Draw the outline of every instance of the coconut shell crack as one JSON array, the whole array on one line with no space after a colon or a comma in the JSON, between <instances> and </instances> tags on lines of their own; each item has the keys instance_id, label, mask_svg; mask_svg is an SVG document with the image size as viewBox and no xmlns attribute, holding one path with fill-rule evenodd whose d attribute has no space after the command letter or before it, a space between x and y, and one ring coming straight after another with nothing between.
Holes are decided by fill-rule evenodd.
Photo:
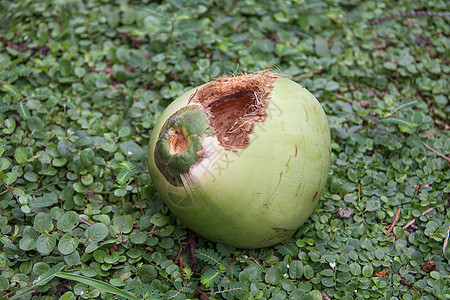
<instances>
[{"instance_id":1,"label":"coconut shell crack","mask_svg":"<svg viewBox=\"0 0 450 300\"><path fill-rule=\"evenodd\" d=\"M199 89L193 96L191 101L200 104L207 115L211 126L214 130L220 144L227 150L235 150L245 148L249 142L249 136L252 132L256 123L264 122L267 117L267 108L269 104L269 97L272 90L274 81L278 78L278 75L270 73L263 73L261 74L250 74L234 77L221 77Z\"/></svg>"}]
</instances>

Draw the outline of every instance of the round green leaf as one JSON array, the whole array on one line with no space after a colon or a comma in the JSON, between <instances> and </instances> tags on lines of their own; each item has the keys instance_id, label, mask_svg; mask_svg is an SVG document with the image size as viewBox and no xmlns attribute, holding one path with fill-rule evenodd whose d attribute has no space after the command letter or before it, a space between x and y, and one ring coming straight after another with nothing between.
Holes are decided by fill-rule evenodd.
<instances>
[{"instance_id":1,"label":"round green leaf","mask_svg":"<svg viewBox=\"0 0 450 300\"><path fill-rule=\"evenodd\" d=\"M361 266L357 263L354 262L349 265L350 269L350 272L353 274L351 275L358 276L361 272Z\"/></svg>"},{"instance_id":2,"label":"round green leaf","mask_svg":"<svg viewBox=\"0 0 450 300\"><path fill-rule=\"evenodd\" d=\"M95 277L97 274L97 272L96 272L94 267L89 267L83 266L81 270L81 274L84 276L89 277Z\"/></svg>"},{"instance_id":3,"label":"round green leaf","mask_svg":"<svg viewBox=\"0 0 450 300\"><path fill-rule=\"evenodd\" d=\"M1 157L0 160L0 171L6 170L11 164L11 163L8 159Z\"/></svg>"},{"instance_id":4,"label":"round green leaf","mask_svg":"<svg viewBox=\"0 0 450 300\"><path fill-rule=\"evenodd\" d=\"M106 256L107 255L106 252L100 249L96 249L98 250L95 250L93 254L94 258L97 262L102 263L104 262L104 259Z\"/></svg>"},{"instance_id":5,"label":"round green leaf","mask_svg":"<svg viewBox=\"0 0 450 300\"><path fill-rule=\"evenodd\" d=\"M107 264L111 264L111 265L116 263L119 259L120 257L118 253L116 252L112 252L110 255L106 254L104 258L104 262Z\"/></svg>"},{"instance_id":6,"label":"round green leaf","mask_svg":"<svg viewBox=\"0 0 450 300\"><path fill-rule=\"evenodd\" d=\"M265 276L265 282L269 284L276 285L280 282L283 276L283 275L280 269L276 267L271 267L267 272Z\"/></svg>"},{"instance_id":7,"label":"round green leaf","mask_svg":"<svg viewBox=\"0 0 450 300\"><path fill-rule=\"evenodd\" d=\"M157 271L153 266L149 265L144 265L140 267L137 272L143 282L147 283L153 281L157 276Z\"/></svg>"},{"instance_id":8,"label":"round green leaf","mask_svg":"<svg viewBox=\"0 0 450 300\"><path fill-rule=\"evenodd\" d=\"M368 264L364 266L362 270L362 273L364 277L371 277L373 275L374 271L374 270L371 264Z\"/></svg>"},{"instance_id":9,"label":"round green leaf","mask_svg":"<svg viewBox=\"0 0 450 300\"><path fill-rule=\"evenodd\" d=\"M328 81L325 87L326 90L329 91L333 91L339 89L339 83L335 81Z\"/></svg>"},{"instance_id":10,"label":"round green leaf","mask_svg":"<svg viewBox=\"0 0 450 300\"><path fill-rule=\"evenodd\" d=\"M36 246L36 238L37 232L31 227L27 226L24 230L23 235L19 242L19 247L21 250L28 251L34 249Z\"/></svg>"},{"instance_id":11,"label":"round green leaf","mask_svg":"<svg viewBox=\"0 0 450 300\"><path fill-rule=\"evenodd\" d=\"M70 149L71 151L72 145L70 141L59 141L58 146L57 144L57 149L60 155L65 158L70 156L71 154Z\"/></svg>"},{"instance_id":12,"label":"round green leaf","mask_svg":"<svg viewBox=\"0 0 450 300\"><path fill-rule=\"evenodd\" d=\"M313 268L309 265L305 265L304 268L304 277L308 279L310 279L314 276L314 272Z\"/></svg>"},{"instance_id":13,"label":"round green leaf","mask_svg":"<svg viewBox=\"0 0 450 300\"><path fill-rule=\"evenodd\" d=\"M108 234L108 230L107 226L102 223L96 223L89 227L85 232L85 236L92 242L99 242L106 238Z\"/></svg>"},{"instance_id":14,"label":"round green leaf","mask_svg":"<svg viewBox=\"0 0 450 300\"><path fill-rule=\"evenodd\" d=\"M309 294L312 298L312 300L322 300L323 298L323 297L320 291L316 290L314 290L309 293Z\"/></svg>"},{"instance_id":15,"label":"round green leaf","mask_svg":"<svg viewBox=\"0 0 450 300\"><path fill-rule=\"evenodd\" d=\"M130 160L140 160L144 158L145 154L141 147L139 145L132 141L128 141L123 143L120 145L120 148L124 154L130 158Z\"/></svg>"},{"instance_id":16,"label":"round green leaf","mask_svg":"<svg viewBox=\"0 0 450 300\"><path fill-rule=\"evenodd\" d=\"M167 249L169 249L173 247L174 243L173 239L169 238L170 237L166 237L164 238L163 238L159 244L162 248Z\"/></svg>"},{"instance_id":17,"label":"round green leaf","mask_svg":"<svg viewBox=\"0 0 450 300\"><path fill-rule=\"evenodd\" d=\"M134 244L144 244L147 239L147 234L143 232L133 232L129 237L130 242Z\"/></svg>"},{"instance_id":18,"label":"round green leaf","mask_svg":"<svg viewBox=\"0 0 450 300\"><path fill-rule=\"evenodd\" d=\"M78 193L83 194L87 193L88 189L86 186L79 182L75 182L73 185L73 189Z\"/></svg>"},{"instance_id":19,"label":"round green leaf","mask_svg":"<svg viewBox=\"0 0 450 300\"><path fill-rule=\"evenodd\" d=\"M97 242L92 242L90 243L89 243L85 249L85 253L91 253L97 249L98 249L98 245Z\"/></svg>"},{"instance_id":20,"label":"round green leaf","mask_svg":"<svg viewBox=\"0 0 450 300\"><path fill-rule=\"evenodd\" d=\"M26 261L21 263L19 268L20 272L26 274L30 274L32 270L33 265L31 261Z\"/></svg>"},{"instance_id":21,"label":"round green leaf","mask_svg":"<svg viewBox=\"0 0 450 300\"><path fill-rule=\"evenodd\" d=\"M78 237L74 237L69 233L67 233L63 235L59 241L58 245L58 249L60 253L64 255L68 255L75 251L78 246L79 242L79 238Z\"/></svg>"},{"instance_id":22,"label":"round green leaf","mask_svg":"<svg viewBox=\"0 0 450 300\"><path fill-rule=\"evenodd\" d=\"M57 228L62 231L67 232L73 230L78 224L80 220L79 216L76 212L72 211L69 211L63 214L59 219L57 223Z\"/></svg>"},{"instance_id":23,"label":"round green leaf","mask_svg":"<svg viewBox=\"0 0 450 300\"><path fill-rule=\"evenodd\" d=\"M439 272L435 271L431 271L430 273L430 277L436 280L440 279L441 276Z\"/></svg>"},{"instance_id":24,"label":"round green leaf","mask_svg":"<svg viewBox=\"0 0 450 300\"><path fill-rule=\"evenodd\" d=\"M293 280L290 280L283 278L281 282L282 289L288 292L290 292L294 290L296 285Z\"/></svg>"},{"instance_id":25,"label":"round green leaf","mask_svg":"<svg viewBox=\"0 0 450 300\"><path fill-rule=\"evenodd\" d=\"M14 183L17 180L18 174L17 172L9 172L3 175L7 175L5 176L1 176L4 178L3 181L5 184L10 185Z\"/></svg>"},{"instance_id":26,"label":"round green leaf","mask_svg":"<svg viewBox=\"0 0 450 300\"><path fill-rule=\"evenodd\" d=\"M299 278L303 276L303 265L301 261L295 260L293 261L292 261L289 267L289 274L291 278Z\"/></svg>"},{"instance_id":27,"label":"round green leaf","mask_svg":"<svg viewBox=\"0 0 450 300\"><path fill-rule=\"evenodd\" d=\"M68 266L75 265L75 266L80 264L81 263L80 256L78 251L73 251L71 254L64 256L64 261Z\"/></svg>"},{"instance_id":28,"label":"round green leaf","mask_svg":"<svg viewBox=\"0 0 450 300\"><path fill-rule=\"evenodd\" d=\"M50 266L46 263L42 262L39 262L34 265L32 270L33 274L38 275L38 276L43 274L49 270L50 270Z\"/></svg>"},{"instance_id":29,"label":"round green leaf","mask_svg":"<svg viewBox=\"0 0 450 300\"><path fill-rule=\"evenodd\" d=\"M61 300L76 300L76 297L73 292L69 291L65 293L58 299Z\"/></svg>"},{"instance_id":30,"label":"round green leaf","mask_svg":"<svg viewBox=\"0 0 450 300\"><path fill-rule=\"evenodd\" d=\"M251 281L256 280L260 280L262 272L261 268L257 265L255 264L251 264L243 270L245 271L240 273L243 274L248 274L248 279Z\"/></svg>"},{"instance_id":31,"label":"round green leaf","mask_svg":"<svg viewBox=\"0 0 450 300\"><path fill-rule=\"evenodd\" d=\"M124 189L115 189L114 191L114 195L118 197L122 197L126 195L126 190Z\"/></svg>"},{"instance_id":32,"label":"round green leaf","mask_svg":"<svg viewBox=\"0 0 450 300\"><path fill-rule=\"evenodd\" d=\"M88 148L82 151L80 155L80 160L81 164L85 167L88 167L92 165L95 155L95 154L92 149Z\"/></svg>"},{"instance_id":33,"label":"round green leaf","mask_svg":"<svg viewBox=\"0 0 450 300\"><path fill-rule=\"evenodd\" d=\"M169 217L163 215L156 213L158 214L153 215L150 221L153 224L157 226L163 226L169 222Z\"/></svg>"},{"instance_id":34,"label":"round green leaf","mask_svg":"<svg viewBox=\"0 0 450 300\"><path fill-rule=\"evenodd\" d=\"M28 120L28 127L30 131L38 131L43 129L44 127L44 123L41 118L40 118L37 116L31 116Z\"/></svg>"},{"instance_id":35,"label":"round green leaf","mask_svg":"<svg viewBox=\"0 0 450 300\"><path fill-rule=\"evenodd\" d=\"M130 233L133 228L133 219L129 216L121 215L123 216L115 216L113 219L113 225L116 232L123 233Z\"/></svg>"},{"instance_id":36,"label":"round green leaf","mask_svg":"<svg viewBox=\"0 0 450 300\"><path fill-rule=\"evenodd\" d=\"M133 248L131 249L126 253L128 257L135 259L136 258L140 257L142 254L141 250L137 248Z\"/></svg>"},{"instance_id":37,"label":"round green leaf","mask_svg":"<svg viewBox=\"0 0 450 300\"><path fill-rule=\"evenodd\" d=\"M110 280L110 284L114 286L123 286L125 285L124 281L120 278L113 278Z\"/></svg>"},{"instance_id":38,"label":"round green leaf","mask_svg":"<svg viewBox=\"0 0 450 300\"><path fill-rule=\"evenodd\" d=\"M31 182L36 182L38 179L38 175L36 173L29 171L31 172L27 172L24 174L24 178L28 181Z\"/></svg>"},{"instance_id":39,"label":"round green leaf","mask_svg":"<svg viewBox=\"0 0 450 300\"><path fill-rule=\"evenodd\" d=\"M124 126L119 129L118 133L120 137L125 137L131 134L131 129L128 127Z\"/></svg>"},{"instance_id":40,"label":"round green leaf","mask_svg":"<svg viewBox=\"0 0 450 300\"><path fill-rule=\"evenodd\" d=\"M117 149L117 145L112 144L108 143L104 142L106 143L102 143L100 146L101 149L109 153L112 153L116 151Z\"/></svg>"},{"instance_id":41,"label":"round green leaf","mask_svg":"<svg viewBox=\"0 0 450 300\"><path fill-rule=\"evenodd\" d=\"M122 15L122 23L128 25L132 24L135 20L136 15L136 11L129 9L131 10L126 10Z\"/></svg>"},{"instance_id":42,"label":"round green leaf","mask_svg":"<svg viewBox=\"0 0 450 300\"><path fill-rule=\"evenodd\" d=\"M8 278L6 276L0 275L0 291L3 291L9 289L10 285Z\"/></svg>"},{"instance_id":43,"label":"round green leaf","mask_svg":"<svg viewBox=\"0 0 450 300\"><path fill-rule=\"evenodd\" d=\"M108 25L113 28L117 26L120 20L120 16L118 11L115 11L113 10L109 12L108 15L107 22L108 20Z\"/></svg>"},{"instance_id":44,"label":"round green leaf","mask_svg":"<svg viewBox=\"0 0 450 300\"><path fill-rule=\"evenodd\" d=\"M91 174L87 174L83 176L82 175L81 180L82 184L86 185L87 186L93 183L93 176Z\"/></svg>"},{"instance_id":45,"label":"round green leaf","mask_svg":"<svg viewBox=\"0 0 450 300\"><path fill-rule=\"evenodd\" d=\"M97 193L98 193L102 192L104 187L102 183L100 182L94 182L94 183L90 185L90 189Z\"/></svg>"},{"instance_id":46,"label":"round green leaf","mask_svg":"<svg viewBox=\"0 0 450 300\"><path fill-rule=\"evenodd\" d=\"M81 67L75 67L74 70L74 74L78 77L83 77L86 73L86 69Z\"/></svg>"},{"instance_id":47,"label":"round green leaf","mask_svg":"<svg viewBox=\"0 0 450 300\"><path fill-rule=\"evenodd\" d=\"M43 234L39 236L36 242L36 250L42 254L43 255L48 255L55 248L56 244L56 239L55 237Z\"/></svg>"},{"instance_id":48,"label":"round green leaf","mask_svg":"<svg viewBox=\"0 0 450 300\"><path fill-rule=\"evenodd\" d=\"M67 163L67 159L65 158L54 158L52 162L53 166L57 167L61 167L65 165Z\"/></svg>"},{"instance_id":49,"label":"round green leaf","mask_svg":"<svg viewBox=\"0 0 450 300\"><path fill-rule=\"evenodd\" d=\"M53 229L52 220L51 216L50 215L46 213L41 212L37 214L34 219L34 229L39 232L48 232L52 230Z\"/></svg>"},{"instance_id":50,"label":"round green leaf","mask_svg":"<svg viewBox=\"0 0 450 300\"><path fill-rule=\"evenodd\" d=\"M325 277L321 279L322 284L327 287L331 287L336 285L336 283L333 278L327 277Z\"/></svg>"},{"instance_id":51,"label":"round green leaf","mask_svg":"<svg viewBox=\"0 0 450 300\"><path fill-rule=\"evenodd\" d=\"M31 208L27 205L23 205L22 207L21 205L21 211L26 214L31 212Z\"/></svg>"}]
</instances>

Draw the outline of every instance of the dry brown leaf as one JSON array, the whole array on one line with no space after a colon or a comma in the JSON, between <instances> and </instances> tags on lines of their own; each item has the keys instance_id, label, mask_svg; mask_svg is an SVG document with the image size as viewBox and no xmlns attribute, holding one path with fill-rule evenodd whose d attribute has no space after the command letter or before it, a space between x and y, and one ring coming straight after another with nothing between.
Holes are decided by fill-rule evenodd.
<instances>
[{"instance_id":1,"label":"dry brown leaf","mask_svg":"<svg viewBox=\"0 0 450 300\"><path fill-rule=\"evenodd\" d=\"M388 268L384 268L383 270L373 275L376 277L383 277L387 274L388 270Z\"/></svg>"}]
</instances>

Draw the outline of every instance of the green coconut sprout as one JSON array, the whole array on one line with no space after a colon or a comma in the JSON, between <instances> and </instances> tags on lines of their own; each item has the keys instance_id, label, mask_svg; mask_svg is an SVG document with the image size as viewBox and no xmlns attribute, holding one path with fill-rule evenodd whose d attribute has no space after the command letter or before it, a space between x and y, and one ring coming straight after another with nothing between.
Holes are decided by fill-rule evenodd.
<instances>
[{"instance_id":1,"label":"green coconut sprout","mask_svg":"<svg viewBox=\"0 0 450 300\"><path fill-rule=\"evenodd\" d=\"M318 100L303 87L292 81L270 73L218 78L212 82L191 90L178 98L167 107L154 127L148 150L149 171L153 182L160 196L177 218L188 227L209 240L242 248L257 248L269 246L285 241L292 236L314 211L327 180L330 164L330 131L326 116Z\"/></svg>"}]
</instances>

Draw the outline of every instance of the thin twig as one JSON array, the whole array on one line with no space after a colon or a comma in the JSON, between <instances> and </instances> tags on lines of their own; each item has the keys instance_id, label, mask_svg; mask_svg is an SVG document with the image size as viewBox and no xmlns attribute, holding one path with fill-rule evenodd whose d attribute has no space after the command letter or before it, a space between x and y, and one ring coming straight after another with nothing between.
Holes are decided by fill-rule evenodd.
<instances>
[{"instance_id":1,"label":"thin twig","mask_svg":"<svg viewBox=\"0 0 450 300\"><path fill-rule=\"evenodd\" d=\"M424 142L422 144L428 149L432 151L432 152L445 159L450 163L450 158L442 154L434 149Z\"/></svg>"},{"instance_id":2,"label":"thin twig","mask_svg":"<svg viewBox=\"0 0 450 300\"><path fill-rule=\"evenodd\" d=\"M414 218L411 220L401 228L405 229L408 228L410 226L415 222L415 218ZM431 207L429 208L423 212L422 213L423 216L427 214L433 210L435 209L435 207Z\"/></svg>"},{"instance_id":3,"label":"thin twig","mask_svg":"<svg viewBox=\"0 0 450 300\"><path fill-rule=\"evenodd\" d=\"M32 192L33 193L33 197L35 197L37 193L46 188L53 185L62 184L67 183L67 181L60 181L58 182L53 182L47 185Z\"/></svg>"},{"instance_id":4,"label":"thin twig","mask_svg":"<svg viewBox=\"0 0 450 300\"><path fill-rule=\"evenodd\" d=\"M80 216L80 221L90 226L92 226L94 223L91 222L81 217Z\"/></svg>"},{"instance_id":5,"label":"thin twig","mask_svg":"<svg viewBox=\"0 0 450 300\"><path fill-rule=\"evenodd\" d=\"M63 105L64 111L64 121L65 135L67 139L68 136L67 125L67 121L66 104Z\"/></svg>"},{"instance_id":6,"label":"thin twig","mask_svg":"<svg viewBox=\"0 0 450 300\"><path fill-rule=\"evenodd\" d=\"M450 226L449 224L449 229L447 231L447 235L445 239L444 240L442 251L442 255L444 255L446 249L450 236Z\"/></svg>"},{"instance_id":7,"label":"thin twig","mask_svg":"<svg viewBox=\"0 0 450 300\"><path fill-rule=\"evenodd\" d=\"M167 299L172 299L176 297L181 293L183 289L187 287L190 282L189 279L186 284L181 287L180 290L177 291L177 293Z\"/></svg>"},{"instance_id":8,"label":"thin twig","mask_svg":"<svg viewBox=\"0 0 450 300\"><path fill-rule=\"evenodd\" d=\"M433 210L435 209L435 207L431 207L429 208L423 212L422 213L423 216L427 214Z\"/></svg>"},{"instance_id":9,"label":"thin twig","mask_svg":"<svg viewBox=\"0 0 450 300\"><path fill-rule=\"evenodd\" d=\"M323 69L323 66L319 66L318 68L309 72L306 72L306 73L295 76L293 79L296 80L307 77L312 76L310 75L321 73Z\"/></svg>"},{"instance_id":10,"label":"thin twig","mask_svg":"<svg viewBox=\"0 0 450 300\"><path fill-rule=\"evenodd\" d=\"M4 182L3 178L1 178L3 184L6 188L6 190L2 192L2 195L5 191L9 191L12 194L14 198L18 199L18 196L12 192L14 191L12 190L11 190L10 186Z\"/></svg>"},{"instance_id":11,"label":"thin twig","mask_svg":"<svg viewBox=\"0 0 450 300\"><path fill-rule=\"evenodd\" d=\"M263 269L263 268L259 262L258 260L253 257L251 257L254 262L262 269Z\"/></svg>"},{"instance_id":12,"label":"thin twig","mask_svg":"<svg viewBox=\"0 0 450 300\"><path fill-rule=\"evenodd\" d=\"M413 219L410 221L402 227L404 230L406 229L415 222L415 219Z\"/></svg>"},{"instance_id":13,"label":"thin twig","mask_svg":"<svg viewBox=\"0 0 450 300\"><path fill-rule=\"evenodd\" d=\"M399 208L396 214L396 216L393 222L390 226L388 230L387 231L387 235L389 235L393 229L399 218L400 214L400 208Z\"/></svg>"}]
</instances>

